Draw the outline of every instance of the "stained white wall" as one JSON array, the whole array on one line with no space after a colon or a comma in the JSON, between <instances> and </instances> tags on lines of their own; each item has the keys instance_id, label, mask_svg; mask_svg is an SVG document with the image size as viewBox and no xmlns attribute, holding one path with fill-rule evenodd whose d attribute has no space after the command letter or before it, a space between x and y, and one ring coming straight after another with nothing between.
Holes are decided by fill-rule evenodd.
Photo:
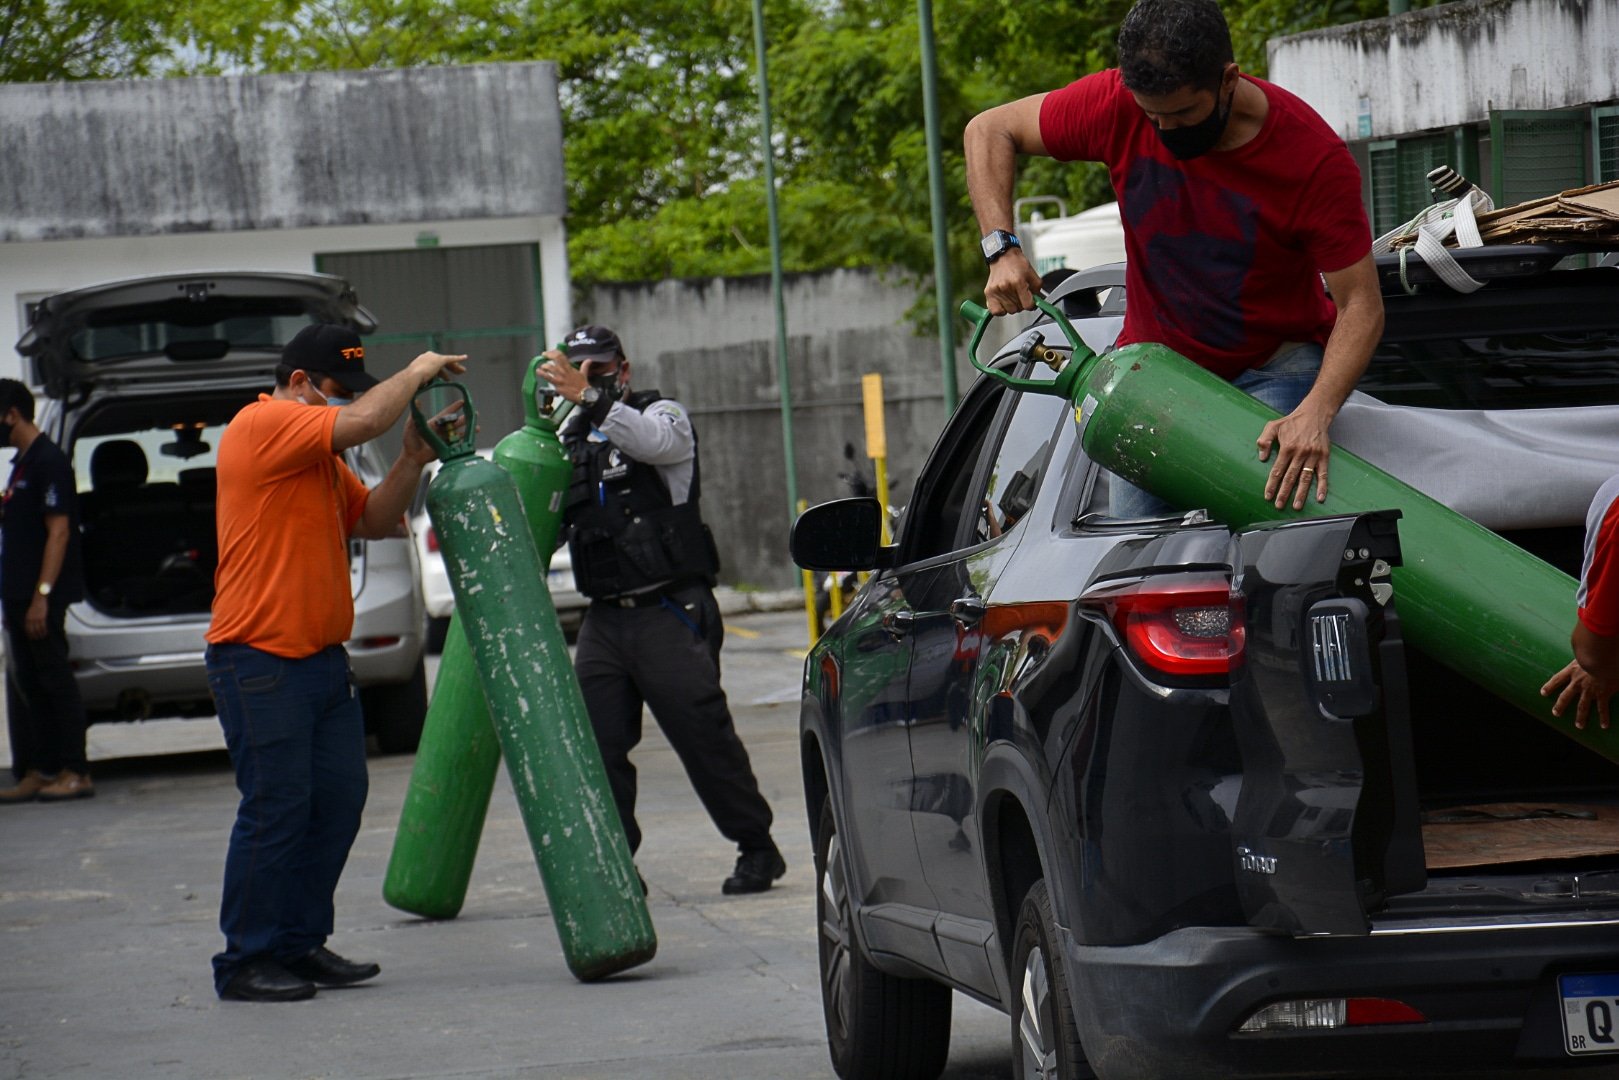
<instances>
[{"instance_id":1,"label":"stained white wall","mask_svg":"<svg viewBox=\"0 0 1619 1080\"><path fill-rule=\"evenodd\" d=\"M317 253L413 249L423 234L436 237L440 247L535 243L540 247L545 326L549 328L573 325L563 222L554 216L521 218L235 232L220 232L0 244L0 376L22 377L21 360L13 347L22 333L23 302L38 296L142 274L233 269L313 272Z\"/></svg>"},{"instance_id":2,"label":"stained white wall","mask_svg":"<svg viewBox=\"0 0 1619 1080\"><path fill-rule=\"evenodd\" d=\"M561 120L555 65L547 61L356 71L303 72L253 76L118 80L0 85L0 160L6 161L6 182L0 185L0 242L315 227L408 221L493 219L565 213Z\"/></svg>"},{"instance_id":3,"label":"stained white wall","mask_svg":"<svg viewBox=\"0 0 1619 1080\"><path fill-rule=\"evenodd\" d=\"M1549 110L1619 100L1619 0L1466 0L1400 15L1276 39L1269 44L1270 79L1301 96L1347 140L1383 138L1487 120L1491 110ZM1362 129L1361 116L1369 110L1370 131Z\"/></svg>"}]
</instances>

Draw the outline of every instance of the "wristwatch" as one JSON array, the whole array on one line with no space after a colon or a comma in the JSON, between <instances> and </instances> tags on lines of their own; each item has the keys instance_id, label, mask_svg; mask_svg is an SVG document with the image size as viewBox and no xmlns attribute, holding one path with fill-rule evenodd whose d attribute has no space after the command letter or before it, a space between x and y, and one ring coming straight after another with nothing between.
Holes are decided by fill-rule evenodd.
<instances>
[{"instance_id":1,"label":"wristwatch","mask_svg":"<svg viewBox=\"0 0 1619 1080\"><path fill-rule=\"evenodd\" d=\"M1021 248L1021 243L1017 236L1005 230L995 229L981 239L981 249L987 264L992 263L999 257L1014 248Z\"/></svg>"},{"instance_id":2,"label":"wristwatch","mask_svg":"<svg viewBox=\"0 0 1619 1080\"><path fill-rule=\"evenodd\" d=\"M595 407L601 398L601 392L599 388L594 385L589 385L581 392L580 404L587 408Z\"/></svg>"},{"instance_id":3,"label":"wristwatch","mask_svg":"<svg viewBox=\"0 0 1619 1080\"><path fill-rule=\"evenodd\" d=\"M37 588L39 595L48 597L51 594L53 587L52 583L46 582L39 582Z\"/></svg>"}]
</instances>

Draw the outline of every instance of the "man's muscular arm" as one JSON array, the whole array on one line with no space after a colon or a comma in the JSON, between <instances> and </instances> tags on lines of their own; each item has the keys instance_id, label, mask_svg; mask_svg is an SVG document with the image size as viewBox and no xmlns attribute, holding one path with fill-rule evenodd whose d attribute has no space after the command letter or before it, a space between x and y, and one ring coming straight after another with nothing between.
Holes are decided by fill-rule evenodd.
<instances>
[{"instance_id":1,"label":"man's muscular arm","mask_svg":"<svg viewBox=\"0 0 1619 1080\"><path fill-rule=\"evenodd\" d=\"M1266 424L1257 441L1260 461L1269 460L1273 446L1277 453L1263 494L1282 509L1291 497L1293 509L1301 509L1313 485L1318 503L1325 500L1329 486L1330 424L1366 369L1383 331L1384 313L1374 260L1370 254L1345 269L1325 275L1339 314L1325 348L1321 369L1309 394L1292 414Z\"/></svg>"},{"instance_id":2,"label":"man's muscular arm","mask_svg":"<svg viewBox=\"0 0 1619 1080\"><path fill-rule=\"evenodd\" d=\"M966 128L964 139L967 185L982 236L998 229L1014 232L1013 195L1018 154L1048 156L1040 131L1040 110L1045 94L1038 94L999 106L976 115ZM1033 309L1033 297L1040 292L1040 278L1021 249L1012 249L990 263L985 295L989 310L997 315Z\"/></svg>"}]
</instances>

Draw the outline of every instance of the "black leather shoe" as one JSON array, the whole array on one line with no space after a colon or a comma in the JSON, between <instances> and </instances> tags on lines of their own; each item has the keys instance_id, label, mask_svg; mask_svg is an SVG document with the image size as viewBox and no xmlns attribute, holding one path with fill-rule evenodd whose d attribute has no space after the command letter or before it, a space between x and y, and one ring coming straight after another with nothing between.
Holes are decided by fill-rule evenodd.
<instances>
[{"instance_id":1,"label":"black leather shoe","mask_svg":"<svg viewBox=\"0 0 1619 1080\"><path fill-rule=\"evenodd\" d=\"M786 872L786 864L778 849L773 848L763 850L745 851L739 856L733 874L725 880L722 886L722 892L729 895L755 893L768 890L774 881L780 879Z\"/></svg>"},{"instance_id":2,"label":"black leather shoe","mask_svg":"<svg viewBox=\"0 0 1619 1080\"><path fill-rule=\"evenodd\" d=\"M358 963L346 960L321 945L298 959L284 962L285 968L294 975L318 985L331 987L352 985L372 978L380 974L380 966L375 963Z\"/></svg>"},{"instance_id":3,"label":"black leather shoe","mask_svg":"<svg viewBox=\"0 0 1619 1080\"><path fill-rule=\"evenodd\" d=\"M313 982L290 973L282 964L272 959L260 959L244 963L231 977L218 994L222 1000L254 1002L282 1002L306 1000L315 996L317 988Z\"/></svg>"}]
</instances>

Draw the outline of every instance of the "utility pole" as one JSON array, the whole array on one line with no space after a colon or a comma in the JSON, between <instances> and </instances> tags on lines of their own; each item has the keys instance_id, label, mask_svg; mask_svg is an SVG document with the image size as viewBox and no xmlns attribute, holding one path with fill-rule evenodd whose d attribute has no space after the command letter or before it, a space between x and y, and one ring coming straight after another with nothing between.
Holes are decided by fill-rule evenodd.
<instances>
[{"instance_id":1,"label":"utility pole","mask_svg":"<svg viewBox=\"0 0 1619 1080\"><path fill-rule=\"evenodd\" d=\"M758 79L758 89L771 256L772 295L776 330L775 357L779 388L786 475L787 501L791 523L798 512L795 447L787 355L786 321L783 294L783 278L779 219L773 160L774 156L768 83L766 42L762 0L753 0L752 6Z\"/></svg>"},{"instance_id":2,"label":"utility pole","mask_svg":"<svg viewBox=\"0 0 1619 1080\"><path fill-rule=\"evenodd\" d=\"M918 0L918 11L931 213L943 394L947 414L953 411L958 400L953 316L950 310L952 293L949 266L948 241L937 88L937 68L931 0Z\"/></svg>"}]
</instances>

